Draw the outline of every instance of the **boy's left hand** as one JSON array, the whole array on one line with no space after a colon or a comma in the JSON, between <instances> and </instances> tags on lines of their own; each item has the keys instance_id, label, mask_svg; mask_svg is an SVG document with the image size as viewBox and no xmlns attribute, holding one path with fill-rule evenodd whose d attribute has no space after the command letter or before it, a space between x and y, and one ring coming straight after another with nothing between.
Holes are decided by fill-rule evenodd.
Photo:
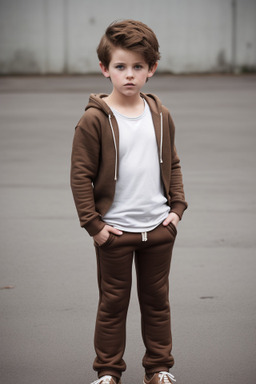
<instances>
[{"instance_id":1,"label":"boy's left hand","mask_svg":"<svg viewBox=\"0 0 256 384\"><path fill-rule=\"evenodd\" d=\"M166 219L164 220L162 224L165 226L167 226L171 221L175 226L176 227L177 227L180 220L179 216L175 213L174 212L170 212Z\"/></svg>"}]
</instances>

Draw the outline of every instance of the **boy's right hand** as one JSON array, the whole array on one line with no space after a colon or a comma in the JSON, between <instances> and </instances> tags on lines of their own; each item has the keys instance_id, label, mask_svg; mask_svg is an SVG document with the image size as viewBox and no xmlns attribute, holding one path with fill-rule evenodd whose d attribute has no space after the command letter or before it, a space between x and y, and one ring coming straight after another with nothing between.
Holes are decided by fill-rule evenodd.
<instances>
[{"instance_id":1,"label":"boy's right hand","mask_svg":"<svg viewBox=\"0 0 256 384\"><path fill-rule=\"evenodd\" d=\"M119 236L123 234L123 232L109 225L105 225L101 231L93 237L94 241L100 246L106 242L107 241L110 234L111 233L116 234L114 235L119 235Z\"/></svg>"}]
</instances>

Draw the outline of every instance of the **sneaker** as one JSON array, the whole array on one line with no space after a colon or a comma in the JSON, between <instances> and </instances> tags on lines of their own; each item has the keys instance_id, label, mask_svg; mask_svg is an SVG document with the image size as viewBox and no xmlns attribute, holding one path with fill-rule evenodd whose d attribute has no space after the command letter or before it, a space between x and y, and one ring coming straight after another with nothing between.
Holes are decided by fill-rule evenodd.
<instances>
[{"instance_id":1,"label":"sneaker","mask_svg":"<svg viewBox=\"0 0 256 384\"><path fill-rule=\"evenodd\" d=\"M118 382L115 377L108 375L106 375L101 377L100 378L92 383L90 384L118 384L116 383L121 384L121 380L120 378Z\"/></svg>"},{"instance_id":2,"label":"sneaker","mask_svg":"<svg viewBox=\"0 0 256 384\"><path fill-rule=\"evenodd\" d=\"M144 378L143 384L172 384L177 381L176 380L172 374L168 372L162 371L157 373L156 373L149 379L147 379L146 374Z\"/></svg>"}]
</instances>

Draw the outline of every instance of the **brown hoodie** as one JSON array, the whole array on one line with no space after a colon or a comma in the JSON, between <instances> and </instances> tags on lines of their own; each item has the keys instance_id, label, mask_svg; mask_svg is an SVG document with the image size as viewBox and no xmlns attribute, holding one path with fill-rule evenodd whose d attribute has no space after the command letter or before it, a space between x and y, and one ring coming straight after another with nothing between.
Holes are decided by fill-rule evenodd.
<instances>
[{"instance_id":1,"label":"brown hoodie","mask_svg":"<svg viewBox=\"0 0 256 384\"><path fill-rule=\"evenodd\" d=\"M103 228L105 224L102 219L110 207L113 201L116 181L118 176L119 142L119 132L117 123L112 111L103 99L108 95L101 94L99 95L91 95L84 114L76 126L73 144L71 166L71 186L81 226L85 228L91 236L96 235ZM174 143L175 128L169 112L155 95L141 93L141 97L145 99L149 105L151 112L155 130L156 138L159 154L159 160L163 185L168 204L171 208L171 211L176 213L181 218L184 211L187 207L184 194L180 162Z\"/></svg>"}]
</instances>

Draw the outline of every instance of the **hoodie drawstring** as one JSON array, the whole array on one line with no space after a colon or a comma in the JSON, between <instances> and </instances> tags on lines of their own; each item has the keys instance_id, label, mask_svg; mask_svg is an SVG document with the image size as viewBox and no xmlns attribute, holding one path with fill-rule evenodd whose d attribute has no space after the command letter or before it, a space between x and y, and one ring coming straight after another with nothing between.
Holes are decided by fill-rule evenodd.
<instances>
[{"instance_id":1,"label":"hoodie drawstring","mask_svg":"<svg viewBox=\"0 0 256 384\"><path fill-rule=\"evenodd\" d=\"M160 163L163 163L162 153L163 141L163 120L162 111L160 114L160 119L161 125L160 130L161 134L160 141Z\"/></svg>"},{"instance_id":2,"label":"hoodie drawstring","mask_svg":"<svg viewBox=\"0 0 256 384\"><path fill-rule=\"evenodd\" d=\"M117 149L116 140L113 127L111 119L111 115L109 114L108 116L111 129L114 143L115 151L115 168L114 179L116 182L117 178L117 159L118 161L117 156Z\"/></svg>"}]
</instances>

